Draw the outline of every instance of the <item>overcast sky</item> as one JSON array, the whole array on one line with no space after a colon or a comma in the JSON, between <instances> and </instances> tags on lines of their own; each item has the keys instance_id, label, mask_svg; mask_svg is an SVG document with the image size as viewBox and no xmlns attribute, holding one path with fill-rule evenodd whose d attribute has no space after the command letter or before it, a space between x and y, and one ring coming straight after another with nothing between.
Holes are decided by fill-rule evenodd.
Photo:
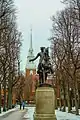
<instances>
[{"instance_id":1,"label":"overcast sky","mask_svg":"<svg viewBox=\"0 0 80 120\"><path fill-rule=\"evenodd\" d=\"M26 62L28 53L28 51L30 44L30 27L32 24L33 36L33 43L34 55L36 55L39 51L41 46L47 46L45 47L49 46L48 47L50 46L50 41L49 43L48 39L51 35L51 31L50 30L52 25L52 21L50 19L51 16L56 14L57 11L62 9L65 6L59 1L61 0L15 0L15 4L17 8L17 20L18 26L23 35L23 43L21 51L21 61L22 59L21 66L21 70L23 70L24 71L26 66Z\"/></svg>"}]
</instances>

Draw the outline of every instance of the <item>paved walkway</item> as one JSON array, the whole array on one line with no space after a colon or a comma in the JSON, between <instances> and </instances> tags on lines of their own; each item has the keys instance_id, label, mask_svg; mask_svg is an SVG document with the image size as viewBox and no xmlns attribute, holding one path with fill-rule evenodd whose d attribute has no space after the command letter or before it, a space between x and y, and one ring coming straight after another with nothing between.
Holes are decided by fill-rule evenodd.
<instances>
[{"instance_id":1,"label":"paved walkway","mask_svg":"<svg viewBox=\"0 0 80 120\"><path fill-rule=\"evenodd\" d=\"M19 109L11 113L5 115L1 117L0 116L0 120L23 120L23 117L27 110L26 109L24 110L19 110Z\"/></svg>"}]
</instances>

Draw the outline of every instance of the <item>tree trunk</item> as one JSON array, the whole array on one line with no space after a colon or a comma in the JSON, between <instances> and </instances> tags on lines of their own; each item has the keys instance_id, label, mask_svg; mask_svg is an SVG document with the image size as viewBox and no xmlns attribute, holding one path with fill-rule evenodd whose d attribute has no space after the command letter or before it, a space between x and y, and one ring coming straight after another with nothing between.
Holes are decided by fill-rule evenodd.
<instances>
[{"instance_id":1,"label":"tree trunk","mask_svg":"<svg viewBox=\"0 0 80 120\"><path fill-rule=\"evenodd\" d=\"M12 75L10 73L9 75L8 88L8 109L11 109L12 107L12 80L13 82ZM10 72L10 71L9 70L9 72Z\"/></svg>"},{"instance_id":2,"label":"tree trunk","mask_svg":"<svg viewBox=\"0 0 80 120\"><path fill-rule=\"evenodd\" d=\"M10 86L8 89L8 109L11 109L12 107L12 90Z\"/></svg>"},{"instance_id":3,"label":"tree trunk","mask_svg":"<svg viewBox=\"0 0 80 120\"><path fill-rule=\"evenodd\" d=\"M80 89L79 91L79 110L80 108Z\"/></svg>"},{"instance_id":4,"label":"tree trunk","mask_svg":"<svg viewBox=\"0 0 80 120\"><path fill-rule=\"evenodd\" d=\"M4 78L4 90L3 88L4 94L4 101L3 110L5 113L6 109L6 80Z\"/></svg>"},{"instance_id":5,"label":"tree trunk","mask_svg":"<svg viewBox=\"0 0 80 120\"><path fill-rule=\"evenodd\" d=\"M79 115L78 104L76 92L75 88L74 87L74 91L75 103L76 115Z\"/></svg>"},{"instance_id":6,"label":"tree trunk","mask_svg":"<svg viewBox=\"0 0 80 120\"><path fill-rule=\"evenodd\" d=\"M75 103L76 115L79 115L78 104L78 95L77 97L78 90L77 81L74 75L74 91Z\"/></svg>"},{"instance_id":7,"label":"tree trunk","mask_svg":"<svg viewBox=\"0 0 80 120\"><path fill-rule=\"evenodd\" d=\"M68 108L68 113L71 113L71 106L70 101L70 97L69 90L67 94L67 98Z\"/></svg>"},{"instance_id":8,"label":"tree trunk","mask_svg":"<svg viewBox=\"0 0 80 120\"><path fill-rule=\"evenodd\" d=\"M60 111L61 111L62 104L61 103L61 97L59 101Z\"/></svg>"},{"instance_id":9,"label":"tree trunk","mask_svg":"<svg viewBox=\"0 0 80 120\"><path fill-rule=\"evenodd\" d=\"M60 93L60 97L59 101L60 111L61 111L62 104L61 97L61 91Z\"/></svg>"},{"instance_id":10,"label":"tree trunk","mask_svg":"<svg viewBox=\"0 0 80 120\"><path fill-rule=\"evenodd\" d=\"M67 111L66 110L66 99L65 88L64 82L63 81L63 86L64 98L64 105L63 112Z\"/></svg>"},{"instance_id":11,"label":"tree trunk","mask_svg":"<svg viewBox=\"0 0 80 120\"><path fill-rule=\"evenodd\" d=\"M3 110L5 113L6 109L6 100L7 102L6 97L6 71L5 64L3 64L3 87L4 99Z\"/></svg>"},{"instance_id":12,"label":"tree trunk","mask_svg":"<svg viewBox=\"0 0 80 120\"><path fill-rule=\"evenodd\" d=\"M1 112L1 82L0 84L0 114Z\"/></svg>"},{"instance_id":13,"label":"tree trunk","mask_svg":"<svg viewBox=\"0 0 80 120\"><path fill-rule=\"evenodd\" d=\"M79 110L80 99L79 90L78 93L78 108Z\"/></svg>"},{"instance_id":14,"label":"tree trunk","mask_svg":"<svg viewBox=\"0 0 80 120\"><path fill-rule=\"evenodd\" d=\"M68 109L68 113L71 113L71 108L70 99L70 95L69 86L69 82L68 80L67 91L67 97Z\"/></svg>"},{"instance_id":15,"label":"tree trunk","mask_svg":"<svg viewBox=\"0 0 80 120\"><path fill-rule=\"evenodd\" d=\"M56 110L58 106L57 105L57 101L56 90L55 91L55 108Z\"/></svg>"},{"instance_id":16,"label":"tree trunk","mask_svg":"<svg viewBox=\"0 0 80 120\"><path fill-rule=\"evenodd\" d=\"M66 99L64 94L64 105L63 112L67 111L66 110Z\"/></svg>"}]
</instances>

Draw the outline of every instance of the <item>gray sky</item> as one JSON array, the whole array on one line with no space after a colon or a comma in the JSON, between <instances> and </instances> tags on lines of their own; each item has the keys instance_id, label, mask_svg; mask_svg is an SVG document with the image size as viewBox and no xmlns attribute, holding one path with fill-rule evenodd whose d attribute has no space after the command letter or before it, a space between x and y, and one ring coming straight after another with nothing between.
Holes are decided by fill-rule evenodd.
<instances>
[{"instance_id":1,"label":"gray sky","mask_svg":"<svg viewBox=\"0 0 80 120\"><path fill-rule=\"evenodd\" d=\"M28 55L28 51L30 44L30 27L32 24L33 34L33 44L34 54L35 56L37 52L39 52L41 46L50 46L50 41L49 43L48 39L51 35L51 31L50 30L52 25L52 21L50 19L51 16L56 14L56 10L57 11L63 8L64 6L61 2L60 4L60 0L15 0L15 4L17 7L17 18L18 26L23 35L23 43L21 51L21 61L22 59L21 66L21 70L25 71L27 55Z\"/></svg>"}]
</instances>

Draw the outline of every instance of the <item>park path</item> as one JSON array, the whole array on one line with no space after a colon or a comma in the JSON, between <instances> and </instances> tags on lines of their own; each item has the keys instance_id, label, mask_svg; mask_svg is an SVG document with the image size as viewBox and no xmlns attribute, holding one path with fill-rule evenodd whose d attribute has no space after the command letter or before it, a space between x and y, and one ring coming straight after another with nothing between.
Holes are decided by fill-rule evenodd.
<instances>
[{"instance_id":1,"label":"park path","mask_svg":"<svg viewBox=\"0 0 80 120\"><path fill-rule=\"evenodd\" d=\"M19 109L15 111L4 116L0 117L0 120L23 120L23 117L27 110L28 109L20 110Z\"/></svg>"}]
</instances>

